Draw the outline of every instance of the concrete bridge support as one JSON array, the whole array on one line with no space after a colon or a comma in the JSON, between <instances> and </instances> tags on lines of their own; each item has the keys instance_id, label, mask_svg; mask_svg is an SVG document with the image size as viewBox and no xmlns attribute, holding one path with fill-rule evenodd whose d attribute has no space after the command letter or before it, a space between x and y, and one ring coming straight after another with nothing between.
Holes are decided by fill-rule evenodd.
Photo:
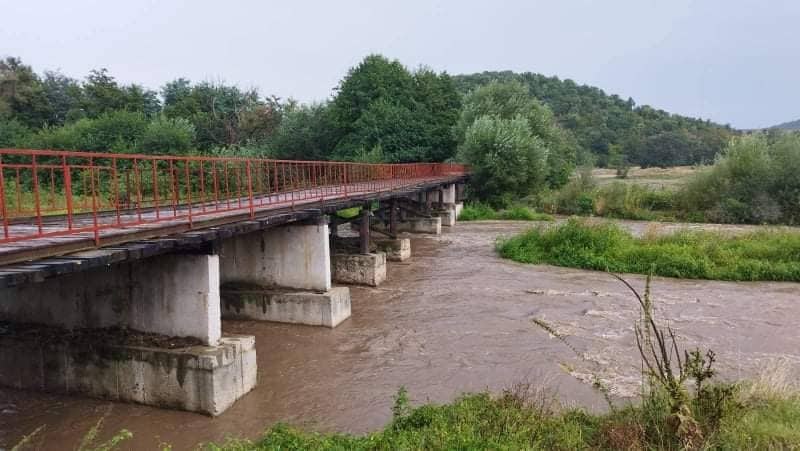
<instances>
[{"instance_id":1,"label":"concrete bridge support","mask_svg":"<svg viewBox=\"0 0 800 451\"><path fill-rule=\"evenodd\" d=\"M358 224L358 252L353 252L345 246L336 247L332 256L333 278L338 282L343 283L374 286L378 286L386 280L386 266L387 256L385 252L377 251L373 252L373 245L370 238L371 219L372 213L368 204L362 208Z\"/></svg>"},{"instance_id":2,"label":"concrete bridge support","mask_svg":"<svg viewBox=\"0 0 800 451\"><path fill-rule=\"evenodd\" d=\"M220 319L219 260L218 256L191 253L165 255L68 274L36 283L0 290L0 320L5 322L0 340L0 384L16 388L88 395L108 399L169 407L217 415L256 385L256 356L253 336L222 336Z\"/></svg>"},{"instance_id":3,"label":"concrete bridge support","mask_svg":"<svg viewBox=\"0 0 800 451\"><path fill-rule=\"evenodd\" d=\"M222 314L224 318L249 319L331 327L336 326L351 315L349 288L332 286L331 262L327 218L321 217L313 223L297 223L238 236L224 240L220 250L222 290Z\"/></svg>"}]
</instances>

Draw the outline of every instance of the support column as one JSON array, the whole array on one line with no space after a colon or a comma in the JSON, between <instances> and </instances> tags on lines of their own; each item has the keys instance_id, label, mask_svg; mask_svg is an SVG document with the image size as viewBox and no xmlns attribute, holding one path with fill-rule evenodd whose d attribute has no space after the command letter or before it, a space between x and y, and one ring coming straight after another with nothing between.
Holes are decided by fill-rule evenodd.
<instances>
[{"instance_id":1,"label":"support column","mask_svg":"<svg viewBox=\"0 0 800 451\"><path fill-rule=\"evenodd\" d=\"M366 204L361 211L359 240L360 242L360 254L369 254L370 229L370 218L371 212Z\"/></svg>"},{"instance_id":2,"label":"support column","mask_svg":"<svg viewBox=\"0 0 800 451\"><path fill-rule=\"evenodd\" d=\"M328 291L331 287L330 256L328 226L325 219L316 224L291 224L229 238L223 241L220 254L221 280L224 285L234 283L322 291Z\"/></svg>"},{"instance_id":3,"label":"support column","mask_svg":"<svg viewBox=\"0 0 800 451\"><path fill-rule=\"evenodd\" d=\"M331 287L331 255L327 217L320 217L316 223L300 223L287 225L230 238L222 242L220 258L223 288L221 296L223 317L227 318L246 319L334 327L351 315L350 294L347 287Z\"/></svg>"},{"instance_id":4,"label":"support column","mask_svg":"<svg viewBox=\"0 0 800 451\"><path fill-rule=\"evenodd\" d=\"M362 208L360 217L358 254L349 254L336 249L332 259L333 277L337 282L373 286L379 286L386 278L386 254L382 252L370 253L370 220L371 212L368 204Z\"/></svg>"},{"instance_id":5,"label":"support column","mask_svg":"<svg viewBox=\"0 0 800 451\"><path fill-rule=\"evenodd\" d=\"M397 201L394 197L390 202L389 225L389 231L390 235L395 236L397 235L397 211L398 207L397 205Z\"/></svg>"}]
</instances>

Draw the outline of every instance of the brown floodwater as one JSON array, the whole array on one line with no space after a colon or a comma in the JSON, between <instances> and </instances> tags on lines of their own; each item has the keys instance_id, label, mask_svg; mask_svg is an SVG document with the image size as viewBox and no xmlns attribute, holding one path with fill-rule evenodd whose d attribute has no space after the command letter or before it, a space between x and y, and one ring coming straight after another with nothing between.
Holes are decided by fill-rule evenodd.
<instances>
[{"instance_id":1,"label":"brown floodwater","mask_svg":"<svg viewBox=\"0 0 800 451\"><path fill-rule=\"evenodd\" d=\"M45 426L33 442L41 449L75 448L85 433L106 412L103 438L123 427L133 432L134 438L124 444L124 449L154 449L161 442L171 443L176 450L194 448L199 442L222 441L228 436L256 438L274 422L285 422L311 430L362 433L380 428L389 420L393 396L402 385L408 389L413 402L448 402L465 391L498 391L517 382L530 382L551 388L562 402L601 411L606 408L602 397L591 388L592 373L598 375L621 403L636 395L641 379L632 328L638 315L637 304L622 284L601 272L519 264L499 259L494 252L494 239L524 230L531 224L515 222L462 223L439 237L413 238L411 261L389 264L389 280L379 288L352 287L352 317L335 329L240 321L225 321L224 331L256 335L258 358L258 387L217 419L184 412L80 398L0 389L0 448L9 447L39 426ZM800 315L800 283L738 283L654 278L653 291L658 315L668 318L684 346L715 349L722 378L740 378L753 375L768 362L781 359L800 376L800 336L797 332L797 319ZM581 358L532 322L533 318L543 320L567 337ZM625 223L638 233L648 228L641 223ZM642 288L642 276L628 276L633 285Z\"/></svg>"}]
</instances>

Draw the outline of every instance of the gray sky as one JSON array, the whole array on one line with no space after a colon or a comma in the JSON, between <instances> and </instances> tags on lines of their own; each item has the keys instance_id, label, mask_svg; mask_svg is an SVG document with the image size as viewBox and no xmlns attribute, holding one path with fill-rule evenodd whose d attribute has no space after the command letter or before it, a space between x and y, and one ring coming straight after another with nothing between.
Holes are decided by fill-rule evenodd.
<instances>
[{"instance_id":1,"label":"gray sky","mask_svg":"<svg viewBox=\"0 0 800 451\"><path fill-rule=\"evenodd\" d=\"M800 118L800 0L676 0L422 1L228 1L0 0L0 56L18 56L37 70L58 69L73 77L84 77L91 68L107 67L119 80L156 88L180 75L194 80L219 80L259 88L259 92L308 101L325 99L347 69L368 53L379 52L413 68L422 64L454 74L490 70L532 71L572 79L673 112L706 118L744 128L767 126Z\"/></svg>"}]
</instances>

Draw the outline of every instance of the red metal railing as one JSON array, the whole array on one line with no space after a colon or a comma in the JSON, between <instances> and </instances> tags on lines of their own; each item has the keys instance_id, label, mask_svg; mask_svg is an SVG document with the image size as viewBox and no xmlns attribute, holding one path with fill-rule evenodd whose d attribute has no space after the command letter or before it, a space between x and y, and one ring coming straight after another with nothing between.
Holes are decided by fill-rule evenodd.
<instances>
[{"instance_id":1,"label":"red metal railing","mask_svg":"<svg viewBox=\"0 0 800 451\"><path fill-rule=\"evenodd\" d=\"M464 165L441 163L378 164L209 157L185 157L15 149L0 149L0 216L2 220L0 243L12 243L38 238L90 233L98 245L102 230L173 221L188 221L190 228L194 220L246 211L253 218L259 210L372 192L390 190L432 179L444 178L467 173Z\"/></svg>"}]
</instances>

